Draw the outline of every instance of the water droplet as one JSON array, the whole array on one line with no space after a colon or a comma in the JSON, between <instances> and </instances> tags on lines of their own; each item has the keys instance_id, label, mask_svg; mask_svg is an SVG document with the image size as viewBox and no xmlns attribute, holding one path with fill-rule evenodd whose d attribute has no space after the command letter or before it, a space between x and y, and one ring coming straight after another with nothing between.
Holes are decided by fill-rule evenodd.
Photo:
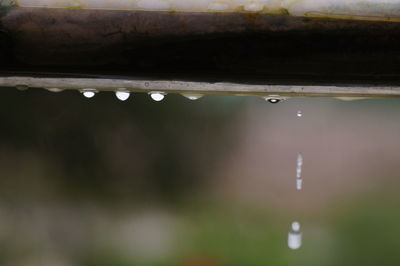
<instances>
[{"instance_id":1,"label":"water droplet","mask_svg":"<svg viewBox=\"0 0 400 266\"><path fill-rule=\"evenodd\" d=\"M298 190L302 190L302 186L303 182L302 177L302 172L303 158L301 153L298 153L297 157L296 172L296 189Z\"/></svg>"},{"instance_id":2,"label":"water droplet","mask_svg":"<svg viewBox=\"0 0 400 266\"><path fill-rule=\"evenodd\" d=\"M145 82L145 87L149 87L150 83L149 85L149 82Z\"/></svg>"},{"instance_id":3,"label":"water droplet","mask_svg":"<svg viewBox=\"0 0 400 266\"><path fill-rule=\"evenodd\" d=\"M297 178L299 179L296 179L296 189L298 190L302 190L302 189L303 183L302 185L303 181L301 178Z\"/></svg>"},{"instance_id":4,"label":"water droplet","mask_svg":"<svg viewBox=\"0 0 400 266\"><path fill-rule=\"evenodd\" d=\"M275 104L280 102L280 99L274 98L270 98L272 99L268 99L269 102Z\"/></svg>"},{"instance_id":5,"label":"water droplet","mask_svg":"<svg viewBox=\"0 0 400 266\"><path fill-rule=\"evenodd\" d=\"M288 247L293 250L299 249L302 245L302 233L300 232L301 228L301 226L299 222L293 222L291 225L291 229L289 230L288 237Z\"/></svg>"},{"instance_id":6,"label":"water droplet","mask_svg":"<svg viewBox=\"0 0 400 266\"><path fill-rule=\"evenodd\" d=\"M115 94L118 99L122 101L126 101L130 96L130 92L125 90L118 90L120 91L116 91Z\"/></svg>"},{"instance_id":7,"label":"water droplet","mask_svg":"<svg viewBox=\"0 0 400 266\"><path fill-rule=\"evenodd\" d=\"M270 96L263 98L267 101L274 104L278 103L286 99L284 98L283 98L278 95L268 95Z\"/></svg>"},{"instance_id":8,"label":"water droplet","mask_svg":"<svg viewBox=\"0 0 400 266\"><path fill-rule=\"evenodd\" d=\"M20 85L16 85L16 89L18 89L20 91L25 91L29 89L29 86L24 84L18 84Z\"/></svg>"},{"instance_id":9,"label":"water droplet","mask_svg":"<svg viewBox=\"0 0 400 266\"><path fill-rule=\"evenodd\" d=\"M84 89L81 91L84 96L84 97L89 98L93 98L97 92L95 89L91 89L87 88L89 89Z\"/></svg>"},{"instance_id":10,"label":"water droplet","mask_svg":"<svg viewBox=\"0 0 400 266\"><path fill-rule=\"evenodd\" d=\"M297 178L301 178L302 168L303 162L303 158L301 153L298 153L297 158L296 172L296 176Z\"/></svg>"},{"instance_id":11,"label":"water droplet","mask_svg":"<svg viewBox=\"0 0 400 266\"><path fill-rule=\"evenodd\" d=\"M58 92L62 92L63 90L64 89L56 88L47 88L48 91L58 93Z\"/></svg>"},{"instance_id":12,"label":"water droplet","mask_svg":"<svg viewBox=\"0 0 400 266\"><path fill-rule=\"evenodd\" d=\"M87 98L93 98L95 96L95 92L89 91L85 92L83 92L83 95Z\"/></svg>"},{"instance_id":13,"label":"water droplet","mask_svg":"<svg viewBox=\"0 0 400 266\"><path fill-rule=\"evenodd\" d=\"M163 100L165 97L165 93L161 92L150 92L150 95L153 100L158 102Z\"/></svg>"},{"instance_id":14,"label":"water droplet","mask_svg":"<svg viewBox=\"0 0 400 266\"><path fill-rule=\"evenodd\" d=\"M297 117L299 117L299 118L303 116L302 111L298 111L297 113Z\"/></svg>"},{"instance_id":15,"label":"water droplet","mask_svg":"<svg viewBox=\"0 0 400 266\"><path fill-rule=\"evenodd\" d=\"M300 231L301 227L300 223L296 221L292 223L291 226L293 231L296 232Z\"/></svg>"},{"instance_id":16,"label":"water droplet","mask_svg":"<svg viewBox=\"0 0 400 266\"><path fill-rule=\"evenodd\" d=\"M182 94L183 96L191 100L197 100L201 98L202 97L204 96L201 94Z\"/></svg>"}]
</instances>

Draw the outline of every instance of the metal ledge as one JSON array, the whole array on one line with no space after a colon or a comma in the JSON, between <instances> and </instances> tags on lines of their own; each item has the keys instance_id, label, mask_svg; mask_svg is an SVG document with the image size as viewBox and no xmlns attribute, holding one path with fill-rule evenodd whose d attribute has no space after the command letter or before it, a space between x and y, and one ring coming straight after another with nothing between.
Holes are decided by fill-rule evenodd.
<instances>
[{"instance_id":1,"label":"metal ledge","mask_svg":"<svg viewBox=\"0 0 400 266\"><path fill-rule=\"evenodd\" d=\"M261 85L219 82L219 83L181 81L157 80L125 79L73 78L53 78L31 77L21 77L13 76L11 77L0 77L0 87L35 88L42 88L54 91L69 90L77 90L81 91L87 89L94 90L98 92L107 91L116 91L122 89L133 92L140 92L147 93L156 91L168 93L191 94L225 94L241 96L258 96L266 98L273 96L286 97L352 97L356 98L385 97L400 97L400 87L380 86L311 86L289 85Z\"/></svg>"},{"instance_id":2,"label":"metal ledge","mask_svg":"<svg viewBox=\"0 0 400 266\"><path fill-rule=\"evenodd\" d=\"M392 97L397 96L400 85L400 23L298 17L252 13L220 13L122 11L114 10L79 10L35 8L10 8L3 13L0 20L0 76L4 77L0 86L14 86L22 84L32 87L63 87L67 89L81 89L85 87L93 87L99 90L114 90L119 87L127 87L134 91L161 90L171 92L197 91L205 93L258 95L277 94L287 96L317 96ZM147 81L155 87L142 87Z\"/></svg>"}]
</instances>

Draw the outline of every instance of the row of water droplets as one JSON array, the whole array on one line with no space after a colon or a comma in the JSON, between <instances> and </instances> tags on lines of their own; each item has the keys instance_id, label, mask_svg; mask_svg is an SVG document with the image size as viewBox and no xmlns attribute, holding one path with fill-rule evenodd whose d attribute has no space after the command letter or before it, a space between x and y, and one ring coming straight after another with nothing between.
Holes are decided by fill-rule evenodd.
<instances>
[{"instance_id":1,"label":"row of water droplets","mask_svg":"<svg viewBox=\"0 0 400 266\"><path fill-rule=\"evenodd\" d=\"M125 101L129 99L133 93L129 89L125 88L117 88L114 92L116 97L121 101ZM150 91L148 93L153 100L157 102L162 101L166 97L167 93L163 91ZM99 93L99 90L92 88L84 88L79 90L85 98L92 98ZM267 96L262 96L262 98L271 103L276 104L287 99L278 95L269 95ZM180 94L190 100L197 100L203 97L204 94L197 92L186 92ZM21 85L16 85L16 88L21 91L25 91L31 88L27 85L23 84ZM48 91L57 93L62 91L65 89L53 87L46 88ZM145 87L149 87L149 82L145 82Z\"/></svg>"},{"instance_id":2,"label":"row of water droplets","mask_svg":"<svg viewBox=\"0 0 400 266\"><path fill-rule=\"evenodd\" d=\"M293 250L299 249L302 245L302 237L301 226L299 222L296 221L291 224L291 227L288 234L288 247ZM297 155L296 166L296 190L298 191L302 190L303 186L302 171L303 161L303 157L300 151ZM303 113L300 111L297 112L297 117L300 118L303 116Z\"/></svg>"},{"instance_id":3,"label":"row of water droplets","mask_svg":"<svg viewBox=\"0 0 400 266\"><path fill-rule=\"evenodd\" d=\"M118 100L125 101L129 99L132 93L129 91L125 89L120 89L114 92ZM149 92L150 97L155 101L159 102L163 100L167 94L165 92L155 91L151 91L153 92ZM87 98L92 98L96 95L97 91L92 89L85 89L81 91L83 95ZM185 97L191 100L196 100L202 97L204 95L200 94L181 94Z\"/></svg>"}]
</instances>

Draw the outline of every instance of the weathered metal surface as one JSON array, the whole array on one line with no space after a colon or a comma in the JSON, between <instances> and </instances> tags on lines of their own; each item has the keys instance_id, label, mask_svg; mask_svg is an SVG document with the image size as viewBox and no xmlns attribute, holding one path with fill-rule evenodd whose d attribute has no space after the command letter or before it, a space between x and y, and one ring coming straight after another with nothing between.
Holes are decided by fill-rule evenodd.
<instances>
[{"instance_id":1,"label":"weathered metal surface","mask_svg":"<svg viewBox=\"0 0 400 266\"><path fill-rule=\"evenodd\" d=\"M311 17L316 16L341 18L357 20L381 20L388 21L399 20L400 16L400 4L398 0L293 0L189 0L115 0L111 1L101 0L15 0L16 4L23 7L50 7L63 8L86 9L107 9L161 11L192 12L247 12L271 14L285 14L293 16L306 16Z\"/></svg>"},{"instance_id":2,"label":"weathered metal surface","mask_svg":"<svg viewBox=\"0 0 400 266\"><path fill-rule=\"evenodd\" d=\"M317 18L290 16L286 14L272 15L265 12L174 12L38 8L11 8L4 11L0 21L0 75L4 77L16 76L41 78L45 77L72 78L81 75L100 77L99 82L109 75L117 76L124 80L172 80L211 84L220 83L265 86L283 93L287 86L321 88L321 93L311 90L302 91L294 90L289 94L302 96L309 95L354 95L348 88L359 88L354 94L375 96L397 95L397 90L389 89L400 87L400 23L346 19ZM337 92L322 88L344 88ZM218 93L222 93L216 86L210 86ZM260 92L253 86L255 95ZM0 86L8 85L3 81ZM227 93L232 93L228 87Z\"/></svg>"},{"instance_id":3,"label":"weathered metal surface","mask_svg":"<svg viewBox=\"0 0 400 266\"><path fill-rule=\"evenodd\" d=\"M90 90L95 92L124 90L124 91L149 93L155 92L204 95L205 94L225 94L241 96L258 96L266 98L273 97L277 98L284 97L351 97L357 98L370 97L400 97L400 87L378 86L371 86L367 87L359 86L311 86L289 85L260 85L220 82L216 83L204 82L176 81L162 80L119 79L114 78L52 78L18 77L0 77L0 85L5 87L30 88L28 87L48 89L52 91L71 90Z\"/></svg>"},{"instance_id":4,"label":"weathered metal surface","mask_svg":"<svg viewBox=\"0 0 400 266\"><path fill-rule=\"evenodd\" d=\"M178 13L160 12L93 10L81 10L30 8L11 9L2 19L3 28L12 35L14 45L13 50L16 60L24 64L35 65L73 65L128 64L135 60L135 50L143 49L151 47L161 47L162 44L179 43L197 40L215 39L234 36L239 37L251 34L261 36L271 34L289 35L286 41L293 41L301 45L302 39L314 33L322 33L327 36L350 37L352 33L361 34L368 36L382 36L379 32L385 33L385 40L396 34L396 39L400 31L400 24L394 23L361 22L349 20L345 21L313 19L276 15L249 14L237 13L223 13L219 14L182 12ZM274 39L267 40L274 46L274 42L279 45L289 46L285 53L296 53L294 43L283 43L277 35ZM283 51L282 47L266 47L277 52ZM161 58L169 52L165 49L158 52ZM365 40L360 45L366 45L370 42L376 42L380 40ZM195 45L192 52L195 58L197 51ZM257 46L256 39L253 46ZM211 50L213 47L204 47Z\"/></svg>"}]
</instances>

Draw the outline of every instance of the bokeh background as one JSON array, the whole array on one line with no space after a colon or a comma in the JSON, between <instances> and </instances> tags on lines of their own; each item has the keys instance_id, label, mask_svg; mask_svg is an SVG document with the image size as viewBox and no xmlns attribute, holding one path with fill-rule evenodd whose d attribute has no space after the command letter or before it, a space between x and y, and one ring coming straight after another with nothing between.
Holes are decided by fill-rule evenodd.
<instances>
[{"instance_id":1,"label":"bokeh background","mask_svg":"<svg viewBox=\"0 0 400 266\"><path fill-rule=\"evenodd\" d=\"M76 91L53 93L38 89L24 91L2 88L0 94L0 265L11 266L259 266L319 265L400 265L400 178L400 99L363 100L350 102L333 99L291 99L274 106L257 97L208 96L193 102L179 95L168 95L163 102L153 102L146 94L135 94L126 102L119 102L112 93L100 93L92 99L86 99ZM292 221L301 222L304 246L294 252L287 247L287 234ZM304 190L295 191L296 156L299 151L303 154ZM303 111L303 118L296 117L297 110Z\"/></svg>"}]
</instances>

